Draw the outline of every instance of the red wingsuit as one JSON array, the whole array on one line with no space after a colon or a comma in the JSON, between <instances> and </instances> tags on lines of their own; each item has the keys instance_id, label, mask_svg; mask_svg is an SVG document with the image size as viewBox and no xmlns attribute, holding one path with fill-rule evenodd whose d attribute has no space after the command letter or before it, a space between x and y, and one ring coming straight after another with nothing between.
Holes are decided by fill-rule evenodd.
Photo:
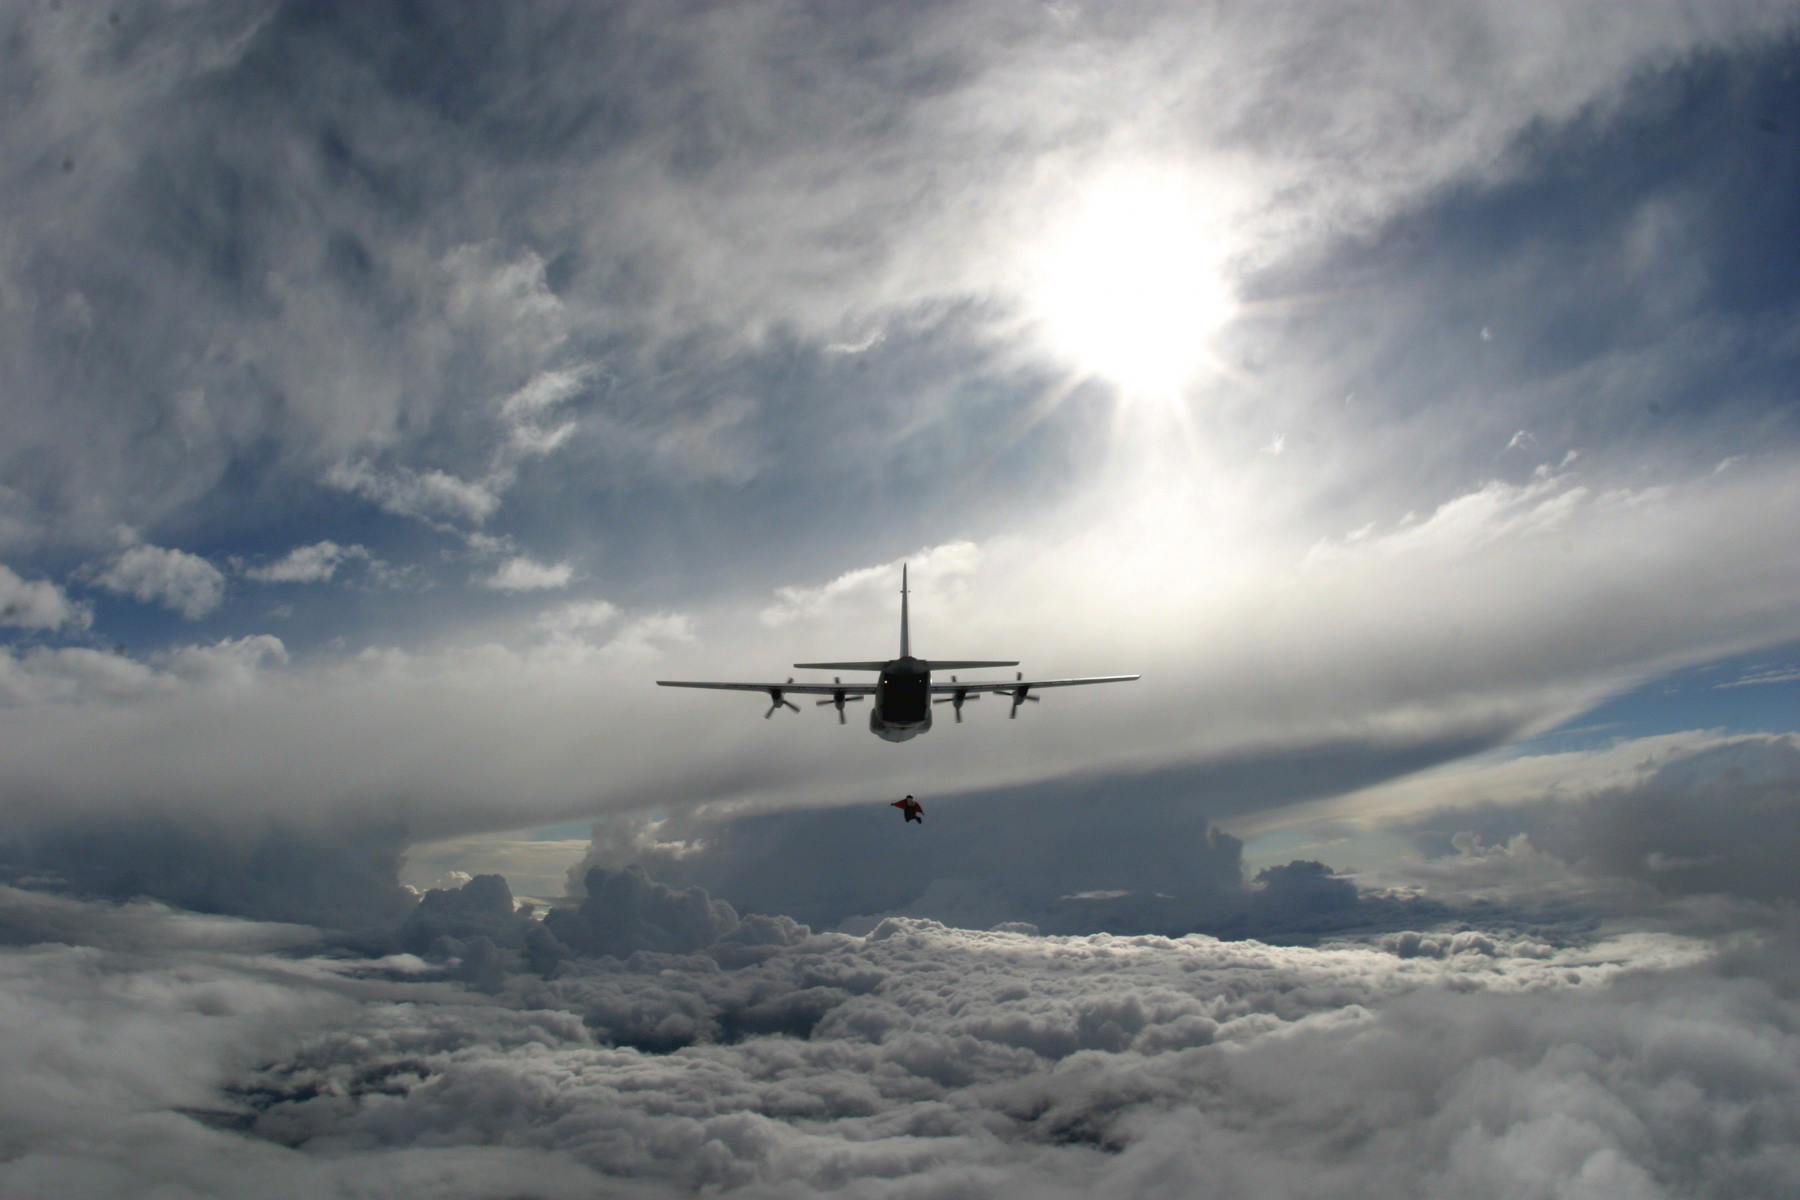
<instances>
[{"instance_id":1,"label":"red wingsuit","mask_svg":"<svg viewBox=\"0 0 1800 1200\"><path fill-rule=\"evenodd\" d=\"M905 822L917 821L922 824L922 807L911 795L907 795L904 799L892 802L891 806L902 809Z\"/></svg>"}]
</instances>

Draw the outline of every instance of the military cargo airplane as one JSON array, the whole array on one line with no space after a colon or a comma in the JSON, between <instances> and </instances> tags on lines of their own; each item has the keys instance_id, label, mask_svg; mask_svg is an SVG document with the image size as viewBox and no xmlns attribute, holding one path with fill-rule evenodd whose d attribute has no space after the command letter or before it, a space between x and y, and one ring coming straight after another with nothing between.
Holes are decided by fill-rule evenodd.
<instances>
[{"instance_id":1,"label":"military cargo airplane","mask_svg":"<svg viewBox=\"0 0 1800 1200\"><path fill-rule=\"evenodd\" d=\"M800 708L786 698L792 694L826 696L816 706L835 705L841 725L846 722L844 705L874 696L869 723L871 732L890 742L904 742L932 728L932 704L952 703L956 722L961 723L963 703L979 699L982 693L1009 694L1012 701L1009 717L1015 719L1022 703L1039 701L1037 689L1138 680L1138 674L1027 681L1016 671L1014 681L960 681L952 674L948 683L931 681L931 672L1018 666L1017 660L930 660L915 658L910 654L906 568L903 564L903 576L899 658L883 661L795 663L797 669L879 672L876 683L844 683L836 675L831 683L796 683L791 676L785 683L657 681L659 686L764 692L771 701L765 720L782 706L799 713Z\"/></svg>"}]
</instances>

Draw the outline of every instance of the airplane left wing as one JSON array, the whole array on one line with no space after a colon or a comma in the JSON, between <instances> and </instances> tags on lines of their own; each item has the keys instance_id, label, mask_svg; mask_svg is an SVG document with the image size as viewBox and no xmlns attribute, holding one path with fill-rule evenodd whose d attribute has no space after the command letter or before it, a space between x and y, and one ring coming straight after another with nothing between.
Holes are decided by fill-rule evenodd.
<instances>
[{"instance_id":1,"label":"airplane left wing","mask_svg":"<svg viewBox=\"0 0 1800 1200\"><path fill-rule=\"evenodd\" d=\"M873 695L877 689L875 684L857 684L773 683L677 681L656 681L659 686L698 688L708 689L790 693L816 695L833 695L840 692L850 695Z\"/></svg>"},{"instance_id":2,"label":"airplane left wing","mask_svg":"<svg viewBox=\"0 0 1800 1200\"><path fill-rule=\"evenodd\" d=\"M786 699L786 695L791 693L826 696L830 698L816 702L821 706L835 703L842 723L845 701L857 701L876 692L876 684L811 683L796 684L791 679L784 683L756 683L693 681L657 681L658 686L763 692L770 696L771 704L765 715L765 719L771 717L776 709L784 706L797 712L800 708Z\"/></svg>"}]
</instances>

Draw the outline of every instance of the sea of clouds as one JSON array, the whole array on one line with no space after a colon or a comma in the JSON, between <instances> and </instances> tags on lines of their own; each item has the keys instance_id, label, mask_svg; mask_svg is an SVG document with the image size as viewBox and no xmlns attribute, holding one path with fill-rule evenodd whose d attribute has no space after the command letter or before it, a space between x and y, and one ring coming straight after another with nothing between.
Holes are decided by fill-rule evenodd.
<instances>
[{"instance_id":1,"label":"sea of clouds","mask_svg":"<svg viewBox=\"0 0 1800 1200\"><path fill-rule=\"evenodd\" d=\"M579 893L543 914L516 902L499 875L427 892L398 922L351 932L199 914L147 900L110 902L13 887L0 889L0 1137L0 1195L12 1197L388 1196L535 1198L640 1195L979 1197L1025 1196L1716 1197L1783 1195L1800 1183L1800 933L1791 900L1639 888L1636 906L1594 901L1605 863L1533 850L1528 830L1498 849L1471 833L1435 861L1436 922L1409 929L1393 892L1357 898L1389 918L1302 946L1149 934L1040 935L1019 921L979 930L897 915L862 932L814 931L786 916L742 913L697 886L675 891L635 867L588 866ZM1583 890L1588 902L1574 912L1531 905L1531 893ZM1507 866L1518 864L1508 904L1491 900ZM1602 793L1585 804L1631 808L1632 797Z\"/></svg>"},{"instance_id":2,"label":"sea of clouds","mask_svg":"<svg viewBox=\"0 0 1800 1200\"><path fill-rule=\"evenodd\" d=\"M394 901L391 857L327 876L289 906L339 918L337 928L210 915L147 900L93 900L45 875L0 890L0 1196L910 1196L1777 1196L1800 1187L1800 946L1794 881L1769 871L1769 846L1792 846L1795 738L1712 740L1623 785L1408 817L1424 855L1357 880L1299 861L1229 888L1219 864L1240 865L1235 841L1212 828L1191 873L1208 906L1055 908L1052 915L1130 931L1158 921L1260 922L1264 940L1129 932L1044 935L1022 920L976 929L930 918L874 914L825 930L656 881L638 864L608 867L601 830L568 895L547 911L518 903L497 873ZM247 910L331 860L315 847L262 847L266 891L226 877L213 901ZM911 910L957 903L933 882Z\"/></svg>"}]
</instances>

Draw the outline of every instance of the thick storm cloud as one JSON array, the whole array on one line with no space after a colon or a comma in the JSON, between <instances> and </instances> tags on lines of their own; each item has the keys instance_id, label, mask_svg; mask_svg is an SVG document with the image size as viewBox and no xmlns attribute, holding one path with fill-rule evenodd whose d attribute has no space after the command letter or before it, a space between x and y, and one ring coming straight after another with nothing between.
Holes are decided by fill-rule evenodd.
<instances>
[{"instance_id":1,"label":"thick storm cloud","mask_svg":"<svg viewBox=\"0 0 1800 1200\"><path fill-rule=\"evenodd\" d=\"M1569 794L1488 801L1411 817L1401 825L1428 855L1422 864L1393 868L1423 883L1438 873L1453 887L1466 890L1479 875L1487 888L1534 888L1534 865L1550 861L1558 870L1659 896L1726 894L1771 904L1800 901L1800 880L1792 868L1794 850L1800 844L1800 740L1791 735L1723 739L1646 767L1637 779Z\"/></svg>"}]
</instances>

